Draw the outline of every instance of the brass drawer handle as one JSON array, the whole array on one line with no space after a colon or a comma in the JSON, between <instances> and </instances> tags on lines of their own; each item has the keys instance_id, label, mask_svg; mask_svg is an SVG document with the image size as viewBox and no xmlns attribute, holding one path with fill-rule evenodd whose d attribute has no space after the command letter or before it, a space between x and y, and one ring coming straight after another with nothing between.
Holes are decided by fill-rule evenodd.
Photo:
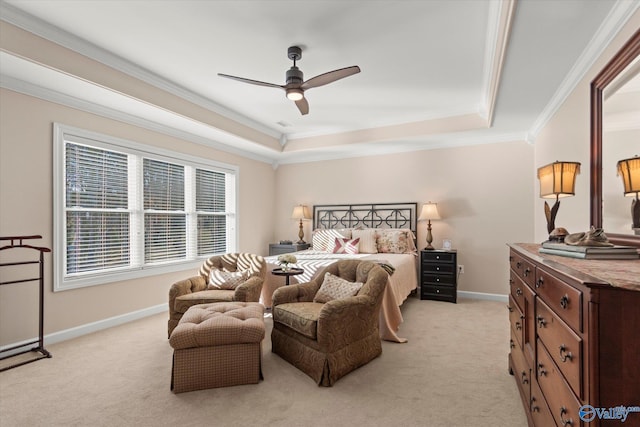
<instances>
[{"instance_id":1,"label":"brass drawer handle","mask_svg":"<svg viewBox=\"0 0 640 427\"><path fill-rule=\"evenodd\" d=\"M543 277L539 277L536 282L535 286L536 288L540 288L544 283L544 279Z\"/></svg>"},{"instance_id":2,"label":"brass drawer handle","mask_svg":"<svg viewBox=\"0 0 640 427\"><path fill-rule=\"evenodd\" d=\"M510 341L510 347L511 349L515 348L515 345L513 340L511 338Z\"/></svg>"},{"instance_id":3,"label":"brass drawer handle","mask_svg":"<svg viewBox=\"0 0 640 427\"><path fill-rule=\"evenodd\" d=\"M540 315L537 317L538 327L541 328L545 327L546 323L545 319L541 316Z\"/></svg>"},{"instance_id":4,"label":"brass drawer handle","mask_svg":"<svg viewBox=\"0 0 640 427\"><path fill-rule=\"evenodd\" d=\"M539 412L540 408L537 406L535 406L536 398L532 396L530 402L530 411L533 412Z\"/></svg>"},{"instance_id":5,"label":"brass drawer handle","mask_svg":"<svg viewBox=\"0 0 640 427\"><path fill-rule=\"evenodd\" d=\"M570 418L567 420L564 419L564 414L568 413L567 412L567 410L564 406L560 408L560 417L562 422L562 426L564 427L570 425L568 426L573 426L573 420Z\"/></svg>"},{"instance_id":6,"label":"brass drawer handle","mask_svg":"<svg viewBox=\"0 0 640 427\"><path fill-rule=\"evenodd\" d=\"M563 344L561 344L559 348L559 350L560 358L563 363L567 361L567 360L571 361L573 356L571 352L567 352L566 350L566 346Z\"/></svg>"},{"instance_id":7,"label":"brass drawer handle","mask_svg":"<svg viewBox=\"0 0 640 427\"><path fill-rule=\"evenodd\" d=\"M516 290L516 295L518 296L522 296L523 294L523 293L522 289L518 288Z\"/></svg>"},{"instance_id":8,"label":"brass drawer handle","mask_svg":"<svg viewBox=\"0 0 640 427\"><path fill-rule=\"evenodd\" d=\"M523 371L521 375L521 378L522 384L528 384L529 382L525 371Z\"/></svg>"},{"instance_id":9,"label":"brass drawer handle","mask_svg":"<svg viewBox=\"0 0 640 427\"><path fill-rule=\"evenodd\" d=\"M526 268L524 271L524 275L526 278L529 274L530 272L531 274L531 270L530 268Z\"/></svg>"},{"instance_id":10,"label":"brass drawer handle","mask_svg":"<svg viewBox=\"0 0 640 427\"><path fill-rule=\"evenodd\" d=\"M547 372L544 368L542 363L538 363L538 377L546 376Z\"/></svg>"},{"instance_id":11,"label":"brass drawer handle","mask_svg":"<svg viewBox=\"0 0 640 427\"><path fill-rule=\"evenodd\" d=\"M563 309L567 309L568 303L569 303L569 299L568 295L565 294L560 300L560 305Z\"/></svg>"},{"instance_id":12,"label":"brass drawer handle","mask_svg":"<svg viewBox=\"0 0 640 427\"><path fill-rule=\"evenodd\" d=\"M516 322L515 324L516 330L521 330L522 328L521 324L520 322Z\"/></svg>"},{"instance_id":13,"label":"brass drawer handle","mask_svg":"<svg viewBox=\"0 0 640 427\"><path fill-rule=\"evenodd\" d=\"M507 307L509 311L509 312L513 312L513 308L512 307L508 305Z\"/></svg>"}]
</instances>

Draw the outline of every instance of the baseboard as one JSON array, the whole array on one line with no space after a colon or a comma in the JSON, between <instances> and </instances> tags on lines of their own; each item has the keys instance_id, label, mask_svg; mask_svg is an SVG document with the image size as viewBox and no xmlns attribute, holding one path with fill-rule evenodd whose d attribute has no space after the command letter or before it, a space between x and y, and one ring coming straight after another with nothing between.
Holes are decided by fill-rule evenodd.
<instances>
[{"instance_id":1,"label":"baseboard","mask_svg":"<svg viewBox=\"0 0 640 427\"><path fill-rule=\"evenodd\" d=\"M123 324L146 317L164 312L168 312L168 303L158 305L154 306L117 316L86 324L76 327L48 334L44 336L44 345L46 346L78 337L84 335L102 330ZM27 348L26 343L37 341L37 337L0 347L0 351L4 351L8 348L26 346L21 348L17 348L11 351L7 351L2 357L6 357L19 352Z\"/></svg>"},{"instance_id":2,"label":"baseboard","mask_svg":"<svg viewBox=\"0 0 640 427\"><path fill-rule=\"evenodd\" d=\"M464 298L475 299L496 301L508 303L508 295L498 294L485 293L465 291L457 291L458 298Z\"/></svg>"}]
</instances>

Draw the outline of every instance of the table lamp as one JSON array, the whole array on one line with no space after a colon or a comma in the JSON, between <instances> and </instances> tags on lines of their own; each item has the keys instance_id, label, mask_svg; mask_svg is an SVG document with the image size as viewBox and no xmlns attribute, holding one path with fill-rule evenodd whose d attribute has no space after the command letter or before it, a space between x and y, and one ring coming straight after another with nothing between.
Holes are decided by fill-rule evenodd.
<instances>
[{"instance_id":1,"label":"table lamp","mask_svg":"<svg viewBox=\"0 0 640 427\"><path fill-rule=\"evenodd\" d=\"M631 207L632 221L632 229L640 229L640 203L639 199L640 187L640 157L636 156L635 157L621 160L617 163L617 174L622 177L624 188L624 197L636 197L632 201Z\"/></svg>"},{"instance_id":2,"label":"table lamp","mask_svg":"<svg viewBox=\"0 0 640 427\"><path fill-rule=\"evenodd\" d=\"M580 171L580 163L576 162L564 162L556 161L556 162L540 167L537 174L540 181L540 197L545 199L550 198L555 198L554 206L550 208L546 200L545 203L545 215L547 223L547 230L549 234L549 240L560 241L564 241L564 237L568 235L568 231L561 227L555 228L555 220L560 204L559 198L567 197L575 195L575 180Z\"/></svg>"},{"instance_id":3,"label":"table lamp","mask_svg":"<svg viewBox=\"0 0 640 427\"><path fill-rule=\"evenodd\" d=\"M431 244L433 240L432 233L431 220L440 220L441 218L438 212L436 203L430 202L423 204L421 212L418 220L426 220L428 221L426 241L428 246L424 250L433 250L434 248Z\"/></svg>"},{"instance_id":4,"label":"table lamp","mask_svg":"<svg viewBox=\"0 0 640 427\"><path fill-rule=\"evenodd\" d=\"M299 205L294 207L291 218L294 219L299 220L299 231L298 235L300 240L296 244L303 244L307 243L302 239L304 238L303 225L303 220L311 219L307 206L303 205Z\"/></svg>"}]
</instances>

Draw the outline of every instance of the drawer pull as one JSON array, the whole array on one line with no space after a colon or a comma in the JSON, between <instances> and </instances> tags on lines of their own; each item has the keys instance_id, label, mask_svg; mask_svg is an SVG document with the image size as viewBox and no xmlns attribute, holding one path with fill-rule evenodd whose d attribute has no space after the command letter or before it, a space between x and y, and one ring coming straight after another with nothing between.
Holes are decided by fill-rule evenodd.
<instances>
[{"instance_id":1,"label":"drawer pull","mask_svg":"<svg viewBox=\"0 0 640 427\"><path fill-rule=\"evenodd\" d=\"M508 305L507 307L509 311L509 312L513 312L513 308L512 307Z\"/></svg>"},{"instance_id":2,"label":"drawer pull","mask_svg":"<svg viewBox=\"0 0 640 427\"><path fill-rule=\"evenodd\" d=\"M567 412L567 410L564 406L560 408L560 417L562 422L562 426L564 427L567 426L573 426L573 420L570 418L567 420L564 419L564 416Z\"/></svg>"},{"instance_id":3,"label":"drawer pull","mask_svg":"<svg viewBox=\"0 0 640 427\"><path fill-rule=\"evenodd\" d=\"M531 270L530 268L526 268L524 271L524 275L526 278L529 274L530 272L531 274Z\"/></svg>"},{"instance_id":4,"label":"drawer pull","mask_svg":"<svg viewBox=\"0 0 640 427\"><path fill-rule=\"evenodd\" d=\"M546 376L547 372L544 368L542 363L539 363L538 366L538 377Z\"/></svg>"},{"instance_id":5,"label":"drawer pull","mask_svg":"<svg viewBox=\"0 0 640 427\"><path fill-rule=\"evenodd\" d=\"M538 326L539 328L543 328L546 324L546 323L545 319L541 316L539 315L537 318Z\"/></svg>"},{"instance_id":6,"label":"drawer pull","mask_svg":"<svg viewBox=\"0 0 640 427\"><path fill-rule=\"evenodd\" d=\"M539 407L535 405L536 399L535 397L531 397L530 404L530 411L533 412L539 412L540 408Z\"/></svg>"},{"instance_id":7,"label":"drawer pull","mask_svg":"<svg viewBox=\"0 0 640 427\"><path fill-rule=\"evenodd\" d=\"M560 358L563 363L567 361L567 360L571 361L573 356L571 352L566 352L566 348L564 344L562 344L561 346L560 344L559 350Z\"/></svg>"},{"instance_id":8,"label":"drawer pull","mask_svg":"<svg viewBox=\"0 0 640 427\"><path fill-rule=\"evenodd\" d=\"M512 284L514 283L514 281L512 277L509 278L509 283Z\"/></svg>"},{"instance_id":9,"label":"drawer pull","mask_svg":"<svg viewBox=\"0 0 640 427\"><path fill-rule=\"evenodd\" d=\"M515 348L515 345L513 340L511 338L510 341L510 347L511 349Z\"/></svg>"},{"instance_id":10,"label":"drawer pull","mask_svg":"<svg viewBox=\"0 0 640 427\"><path fill-rule=\"evenodd\" d=\"M516 269L520 269L522 265L521 262L517 262L516 265Z\"/></svg>"},{"instance_id":11,"label":"drawer pull","mask_svg":"<svg viewBox=\"0 0 640 427\"><path fill-rule=\"evenodd\" d=\"M529 383L526 372L524 370L521 375L521 378L522 384L527 384Z\"/></svg>"},{"instance_id":12,"label":"drawer pull","mask_svg":"<svg viewBox=\"0 0 640 427\"><path fill-rule=\"evenodd\" d=\"M536 282L535 286L536 288L540 288L543 284L544 283L544 279L543 277L539 277Z\"/></svg>"},{"instance_id":13,"label":"drawer pull","mask_svg":"<svg viewBox=\"0 0 640 427\"><path fill-rule=\"evenodd\" d=\"M521 324L520 322L516 322L515 324L516 330L521 330L522 328Z\"/></svg>"},{"instance_id":14,"label":"drawer pull","mask_svg":"<svg viewBox=\"0 0 640 427\"><path fill-rule=\"evenodd\" d=\"M523 292L522 289L518 288L516 290L516 295L518 296L522 296Z\"/></svg>"},{"instance_id":15,"label":"drawer pull","mask_svg":"<svg viewBox=\"0 0 640 427\"><path fill-rule=\"evenodd\" d=\"M565 294L560 300L560 305L563 309L567 309L568 303L569 303L569 299L568 295Z\"/></svg>"}]
</instances>

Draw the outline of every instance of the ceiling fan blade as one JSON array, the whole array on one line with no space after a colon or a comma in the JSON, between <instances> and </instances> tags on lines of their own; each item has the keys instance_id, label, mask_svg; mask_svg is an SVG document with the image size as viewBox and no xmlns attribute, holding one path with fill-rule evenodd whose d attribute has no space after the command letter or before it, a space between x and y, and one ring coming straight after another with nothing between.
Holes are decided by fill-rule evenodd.
<instances>
[{"instance_id":1,"label":"ceiling fan blade","mask_svg":"<svg viewBox=\"0 0 640 427\"><path fill-rule=\"evenodd\" d=\"M309 113L309 105L306 99L307 98L303 98L297 101L295 101L295 103L299 110L302 115L305 115Z\"/></svg>"},{"instance_id":2,"label":"ceiling fan blade","mask_svg":"<svg viewBox=\"0 0 640 427\"><path fill-rule=\"evenodd\" d=\"M280 88L284 89L284 86L279 85L255 80L248 79L240 77L218 73L219 76L235 80L242 82L256 85L269 87Z\"/></svg>"},{"instance_id":3,"label":"ceiling fan blade","mask_svg":"<svg viewBox=\"0 0 640 427\"><path fill-rule=\"evenodd\" d=\"M358 73L362 70L357 66L352 66L328 72L314 77L306 81L301 85L301 89L304 90L325 85L334 82L338 80Z\"/></svg>"}]
</instances>

